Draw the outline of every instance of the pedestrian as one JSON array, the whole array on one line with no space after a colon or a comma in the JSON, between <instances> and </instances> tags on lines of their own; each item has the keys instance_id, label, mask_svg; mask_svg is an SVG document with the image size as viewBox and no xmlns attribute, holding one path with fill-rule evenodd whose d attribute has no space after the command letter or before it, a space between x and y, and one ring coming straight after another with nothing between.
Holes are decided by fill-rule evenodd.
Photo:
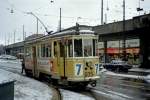
<instances>
[{"instance_id":1,"label":"pedestrian","mask_svg":"<svg viewBox=\"0 0 150 100\"><path fill-rule=\"evenodd\" d=\"M25 69L25 61L23 56L22 63L22 69L21 73L23 74L23 72Z\"/></svg>"}]
</instances>

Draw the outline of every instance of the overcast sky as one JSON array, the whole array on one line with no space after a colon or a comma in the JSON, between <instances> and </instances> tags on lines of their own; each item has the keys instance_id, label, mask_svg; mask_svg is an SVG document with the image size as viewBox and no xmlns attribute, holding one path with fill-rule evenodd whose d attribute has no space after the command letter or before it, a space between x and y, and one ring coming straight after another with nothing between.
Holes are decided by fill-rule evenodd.
<instances>
[{"instance_id":1,"label":"overcast sky","mask_svg":"<svg viewBox=\"0 0 150 100\"><path fill-rule=\"evenodd\" d=\"M101 23L101 0L56 0L52 3L51 4L51 0L1 0L0 3L0 44L7 44L14 43L14 31L15 33L15 42L22 41L23 39L23 34L22 36L23 30L23 26L24 24L26 36L36 33L36 18L30 14L26 14L26 12L32 12L44 23L46 27L50 30L56 31L58 29L59 17L59 10L61 7L62 11L62 28L66 28L69 27L74 26L77 21L79 24L92 25L100 25ZM124 0L104 0L104 21L110 22L122 20L123 13L122 6L122 1ZM136 10L136 9L139 5L139 0L125 0L126 2L126 19L130 19L134 16L138 16L140 14ZM140 13L141 14L145 13L143 12L150 13L150 0L145 0L140 2L140 6L144 9L144 11ZM39 23L39 33L44 34L46 34L44 27ZM13 13L10 12L13 11Z\"/></svg>"}]
</instances>

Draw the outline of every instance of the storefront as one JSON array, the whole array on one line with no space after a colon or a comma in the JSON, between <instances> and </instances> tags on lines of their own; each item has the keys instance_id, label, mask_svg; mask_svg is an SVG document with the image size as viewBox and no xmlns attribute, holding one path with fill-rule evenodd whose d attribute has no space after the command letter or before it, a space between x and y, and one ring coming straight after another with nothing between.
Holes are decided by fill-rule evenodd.
<instances>
[{"instance_id":1,"label":"storefront","mask_svg":"<svg viewBox=\"0 0 150 100\"><path fill-rule=\"evenodd\" d=\"M127 61L132 64L139 64L139 50L140 52L139 45L139 39L134 39L130 40L126 40L126 47ZM108 61L111 61L113 59L122 59L123 56L122 51L123 47L122 49L122 41L107 41L107 49L106 49ZM104 59L104 46L103 42L99 42L98 45L98 52L100 59L100 61L103 61Z\"/></svg>"}]
</instances>

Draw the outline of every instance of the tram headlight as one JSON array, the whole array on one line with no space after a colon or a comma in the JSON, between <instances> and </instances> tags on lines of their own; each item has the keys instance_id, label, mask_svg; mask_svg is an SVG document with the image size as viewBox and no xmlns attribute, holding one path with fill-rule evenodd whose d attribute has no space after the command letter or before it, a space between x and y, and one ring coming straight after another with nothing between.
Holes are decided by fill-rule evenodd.
<instances>
[{"instance_id":1,"label":"tram headlight","mask_svg":"<svg viewBox=\"0 0 150 100\"><path fill-rule=\"evenodd\" d=\"M89 61L87 62L86 63L87 68L88 67L92 67L92 63L93 62Z\"/></svg>"}]
</instances>

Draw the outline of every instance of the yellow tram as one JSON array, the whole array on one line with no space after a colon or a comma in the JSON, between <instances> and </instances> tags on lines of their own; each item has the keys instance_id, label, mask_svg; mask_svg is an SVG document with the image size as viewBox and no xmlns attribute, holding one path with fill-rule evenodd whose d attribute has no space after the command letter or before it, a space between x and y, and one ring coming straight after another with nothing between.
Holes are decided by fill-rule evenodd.
<instances>
[{"instance_id":1,"label":"yellow tram","mask_svg":"<svg viewBox=\"0 0 150 100\"><path fill-rule=\"evenodd\" d=\"M96 81L99 77L99 59L96 53L98 38L96 34L92 31L91 27L82 25L78 26L76 26L66 29L65 29L60 32L53 33L48 35L37 38L34 38L30 40L26 40L25 43L25 71L27 75L32 74L34 77L39 78L46 76L55 83L65 84L73 86L73 85L78 86L78 85L85 86L89 84L93 85L91 86L96 86Z\"/></svg>"}]
</instances>

